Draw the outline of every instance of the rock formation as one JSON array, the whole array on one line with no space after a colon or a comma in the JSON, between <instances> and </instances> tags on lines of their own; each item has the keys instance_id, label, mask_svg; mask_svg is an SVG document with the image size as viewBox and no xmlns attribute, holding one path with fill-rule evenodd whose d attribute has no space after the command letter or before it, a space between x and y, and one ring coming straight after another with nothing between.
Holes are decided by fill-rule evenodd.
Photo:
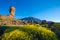
<instances>
[{"instance_id":1,"label":"rock formation","mask_svg":"<svg viewBox=\"0 0 60 40\"><path fill-rule=\"evenodd\" d=\"M15 13L15 9L14 6L11 6L10 9L10 13L9 17L12 18L14 18Z\"/></svg>"},{"instance_id":2,"label":"rock formation","mask_svg":"<svg viewBox=\"0 0 60 40\"><path fill-rule=\"evenodd\" d=\"M9 16L4 15L0 15L0 25L19 25L24 24L22 20L19 20L14 18L15 12L15 7L11 6L10 8L10 12Z\"/></svg>"}]
</instances>

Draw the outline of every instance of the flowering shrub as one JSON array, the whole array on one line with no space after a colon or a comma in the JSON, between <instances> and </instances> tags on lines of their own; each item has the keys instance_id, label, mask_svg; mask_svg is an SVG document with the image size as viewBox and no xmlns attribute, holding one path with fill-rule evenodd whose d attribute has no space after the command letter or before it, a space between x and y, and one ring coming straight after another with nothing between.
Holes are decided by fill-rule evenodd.
<instances>
[{"instance_id":1,"label":"flowering shrub","mask_svg":"<svg viewBox=\"0 0 60 40\"><path fill-rule=\"evenodd\" d=\"M12 40L10 39L15 40L57 40L57 37L54 32L51 31L46 28L42 27L38 25L25 25L21 27L20 26L10 27L5 30L3 36L2 34L2 39L8 40ZM36 27L37 26L39 27Z\"/></svg>"},{"instance_id":2,"label":"flowering shrub","mask_svg":"<svg viewBox=\"0 0 60 40\"><path fill-rule=\"evenodd\" d=\"M2 40L29 40L27 33L17 30L13 30L15 31L12 31L8 33L4 33L3 37L2 35Z\"/></svg>"}]
</instances>

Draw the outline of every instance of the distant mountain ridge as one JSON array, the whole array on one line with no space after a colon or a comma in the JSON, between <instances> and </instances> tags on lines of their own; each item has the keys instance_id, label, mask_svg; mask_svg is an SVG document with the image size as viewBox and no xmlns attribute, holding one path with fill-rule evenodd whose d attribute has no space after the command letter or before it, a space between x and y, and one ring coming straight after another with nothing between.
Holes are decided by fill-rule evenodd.
<instances>
[{"instance_id":1,"label":"distant mountain ridge","mask_svg":"<svg viewBox=\"0 0 60 40\"><path fill-rule=\"evenodd\" d=\"M32 22L32 21L37 24L41 24L41 23L43 20L37 18L31 17L26 17L19 20L28 21ZM45 20L47 24L52 22L54 21L47 21Z\"/></svg>"},{"instance_id":2,"label":"distant mountain ridge","mask_svg":"<svg viewBox=\"0 0 60 40\"><path fill-rule=\"evenodd\" d=\"M31 22L32 21L37 24L40 24L41 22L41 20L37 18L31 17L25 17L27 18L23 18L20 20L30 21Z\"/></svg>"}]
</instances>

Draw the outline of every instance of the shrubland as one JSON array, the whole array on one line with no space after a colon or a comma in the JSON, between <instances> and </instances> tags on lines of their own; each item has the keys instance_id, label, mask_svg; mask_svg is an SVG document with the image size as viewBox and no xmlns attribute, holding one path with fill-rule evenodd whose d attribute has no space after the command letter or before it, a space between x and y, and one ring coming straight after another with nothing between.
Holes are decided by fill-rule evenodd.
<instances>
[{"instance_id":1,"label":"shrubland","mask_svg":"<svg viewBox=\"0 0 60 40\"><path fill-rule=\"evenodd\" d=\"M0 31L2 32L1 34L1 38L0 36L1 40L58 40L56 34L50 30L46 28L41 26L42 25L37 24L35 25L29 25L17 26L10 26L12 27L8 26L1 26L0 29L1 27ZM2 31L2 30L3 30L4 31Z\"/></svg>"}]
</instances>

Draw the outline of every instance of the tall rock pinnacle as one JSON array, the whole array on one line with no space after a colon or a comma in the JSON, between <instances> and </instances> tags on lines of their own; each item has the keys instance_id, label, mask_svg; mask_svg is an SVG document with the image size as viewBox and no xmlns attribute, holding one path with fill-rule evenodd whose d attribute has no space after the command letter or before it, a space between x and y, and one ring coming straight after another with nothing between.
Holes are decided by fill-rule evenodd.
<instances>
[{"instance_id":1,"label":"tall rock pinnacle","mask_svg":"<svg viewBox=\"0 0 60 40\"><path fill-rule=\"evenodd\" d=\"M12 6L10 8L10 13L9 17L12 18L14 18L15 12L15 8L16 7Z\"/></svg>"}]
</instances>

